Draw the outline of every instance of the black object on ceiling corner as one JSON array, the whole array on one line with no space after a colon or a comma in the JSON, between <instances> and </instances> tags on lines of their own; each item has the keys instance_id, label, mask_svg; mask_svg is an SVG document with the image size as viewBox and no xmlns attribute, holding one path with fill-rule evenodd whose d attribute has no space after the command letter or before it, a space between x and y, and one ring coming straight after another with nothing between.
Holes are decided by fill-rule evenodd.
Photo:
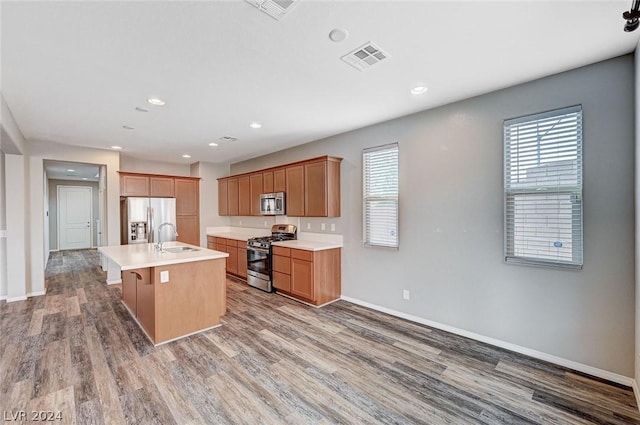
<instances>
[{"instance_id":1,"label":"black object on ceiling corner","mask_svg":"<svg viewBox=\"0 0 640 425\"><path fill-rule=\"evenodd\" d=\"M633 0L631 10L623 12L623 19L627 20L627 21L624 27L624 32L631 32L637 29L640 25L640 0Z\"/></svg>"}]
</instances>

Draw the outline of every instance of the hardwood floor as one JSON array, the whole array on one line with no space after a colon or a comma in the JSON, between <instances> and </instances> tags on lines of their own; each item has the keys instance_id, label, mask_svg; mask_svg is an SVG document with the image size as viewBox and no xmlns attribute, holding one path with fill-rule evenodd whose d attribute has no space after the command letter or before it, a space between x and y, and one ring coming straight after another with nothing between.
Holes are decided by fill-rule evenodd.
<instances>
[{"instance_id":1,"label":"hardwood floor","mask_svg":"<svg viewBox=\"0 0 640 425\"><path fill-rule=\"evenodd\" d=\"M640 418L632 390L517 354L386 315L342 301L317 310L277 295L264 293L237 282L228 280L228 312L219 328L154 348L121 304L119 286L105 286L105 275L99 268L96 250L55 252L47 265L48 295L10 304L1 303L0 379L0 403L5 419L16 412L46 411L61 412L61 423L92 424L335 424L640 424Z\"/></svg>"}]
</instances>

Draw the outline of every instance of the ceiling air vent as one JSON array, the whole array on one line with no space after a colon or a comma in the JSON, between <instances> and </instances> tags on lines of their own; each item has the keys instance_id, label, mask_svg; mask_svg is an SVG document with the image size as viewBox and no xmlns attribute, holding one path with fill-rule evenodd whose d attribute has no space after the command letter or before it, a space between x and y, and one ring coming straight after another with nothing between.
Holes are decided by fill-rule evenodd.
<instances>
[{"instance_id":1,"label":"ceiling air vent","mask_svg":"<svg viewBox=\"0 0 640 425\"><path fill-rule=\"evenodd\" d=\"M281 19L289 12L290 12L299 1L300 0L244 0L246 1L273 18L277 20Z\"/></svg>"},{"instance_id":2,"label":"ceiling air vent","mask_svg":"<svg viewBox=\"0 0 640 425\"><path fill-rule=\"evenodd\" d=\"M370 41L344 56L341 59L348 64L361 71L365 70L378 63L390 57L390 55L381 49L375 44Z\"/></svg>"},{"instance_id":3,"label":"ceiling air vent","mask_svg":"<svg viewBox=\"0 0 640 425\"><path fill-rule=\"evenodd\" d=\"M239 139L229 136L223 136L219 138L219 140L229 142L233 142Z\"/></svg>"}]
</instances>

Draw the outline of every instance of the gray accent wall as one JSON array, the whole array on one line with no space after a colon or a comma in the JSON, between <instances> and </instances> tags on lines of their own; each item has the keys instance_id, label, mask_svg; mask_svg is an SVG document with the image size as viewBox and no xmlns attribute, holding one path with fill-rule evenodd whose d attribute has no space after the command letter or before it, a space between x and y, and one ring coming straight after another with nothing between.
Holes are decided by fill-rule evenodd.
<instances>
[{"instance_id":1,"label":"gray accent wall","mask_svg":"<svg viewBox=\"0 0 640 425\"><path fill-rule=\"evenodd\" d=\"M635 320L634 281L634 57L628 55L342 134L230 166L234 174L323 155L343 156L341 183L342 217L335 219L301 219L301 231L310 223L313 231L319 231L321 223L336 223L336 233L344 234L342 294L375 305L629 377L634 377L634 324ZM582 104L584 123L584 268L577 271L505 264L503 260L503 120L577 104ZM362 244L362 149L398 141L400 152L400 250L366 248ZM403 300L402 290L410 290L410 301Z\"/></svg>"}]
</instances>

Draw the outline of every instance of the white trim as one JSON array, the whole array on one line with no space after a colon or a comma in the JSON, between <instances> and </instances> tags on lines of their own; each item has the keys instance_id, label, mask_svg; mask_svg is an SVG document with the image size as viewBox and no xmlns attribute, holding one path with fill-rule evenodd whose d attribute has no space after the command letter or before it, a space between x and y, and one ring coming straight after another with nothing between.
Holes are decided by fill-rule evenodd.
<instances>
[{"instance_id":1,"label":"white trim","mask_svg":"<svg viewBox=\"0 0 640 425\"><path fill-rule=\"evenodd\" d=\"M640 389L636 380L634 379L633 378L632 386L636 401L637 405L640 411Z\"/></svg>"},{"instance_id":2,"label":"white trim","mask_svg":"<svg viewBox=\"0 0 640 425\"><path fill-rule=\"evenodd\" d=\"M14 297L10 298L8 297L6 298L6 302L9 303L14 302L27 300L27 296L17 296L19 297Z\"/></svg>"},{"instance_id":3,"label":"white trim","mask_svg":"<svg viewBox=\"0 0 640 425\"><path fill-rule=\"evenodd\" d=\"M106 284L109 285L113 285L122 283L122 279L118 279L116 280L106 280Z\"/></svg>"},{"instance_id":4,"label":"white trim","mask_svg":"<svg viewBox=\"0 0 640 425\"><path fill-rule=\"evenodd\" d=\"M528 348L464 330L448 325L439 323L416 316L400 312L373 304L343 295L341 299L345 301L408 320L482 342L552 363L600 378L636 389L634 379L629 377L587 365ZM636 398L638 398L638 394L636 390Z\"/></svg>"},{"instance_id":5,"label":"white trim","mask_svg":"<svg viewBox=\"0 0 640 425\"><path fill-rule=\"evenodd\" d=\"M7 300L7 295L0 295L0 301Z\"/></svg>"},{"instance_id":6,"label":"white trim","mask_svg":"<svg viewBox=\"0 0 640 425\"><path fill-rule=\"evenodd\" d=\"M27 294L27 297L33 297L46 295L46 288L45 290L33 292Z\"/></svg>"}]
</instances>

